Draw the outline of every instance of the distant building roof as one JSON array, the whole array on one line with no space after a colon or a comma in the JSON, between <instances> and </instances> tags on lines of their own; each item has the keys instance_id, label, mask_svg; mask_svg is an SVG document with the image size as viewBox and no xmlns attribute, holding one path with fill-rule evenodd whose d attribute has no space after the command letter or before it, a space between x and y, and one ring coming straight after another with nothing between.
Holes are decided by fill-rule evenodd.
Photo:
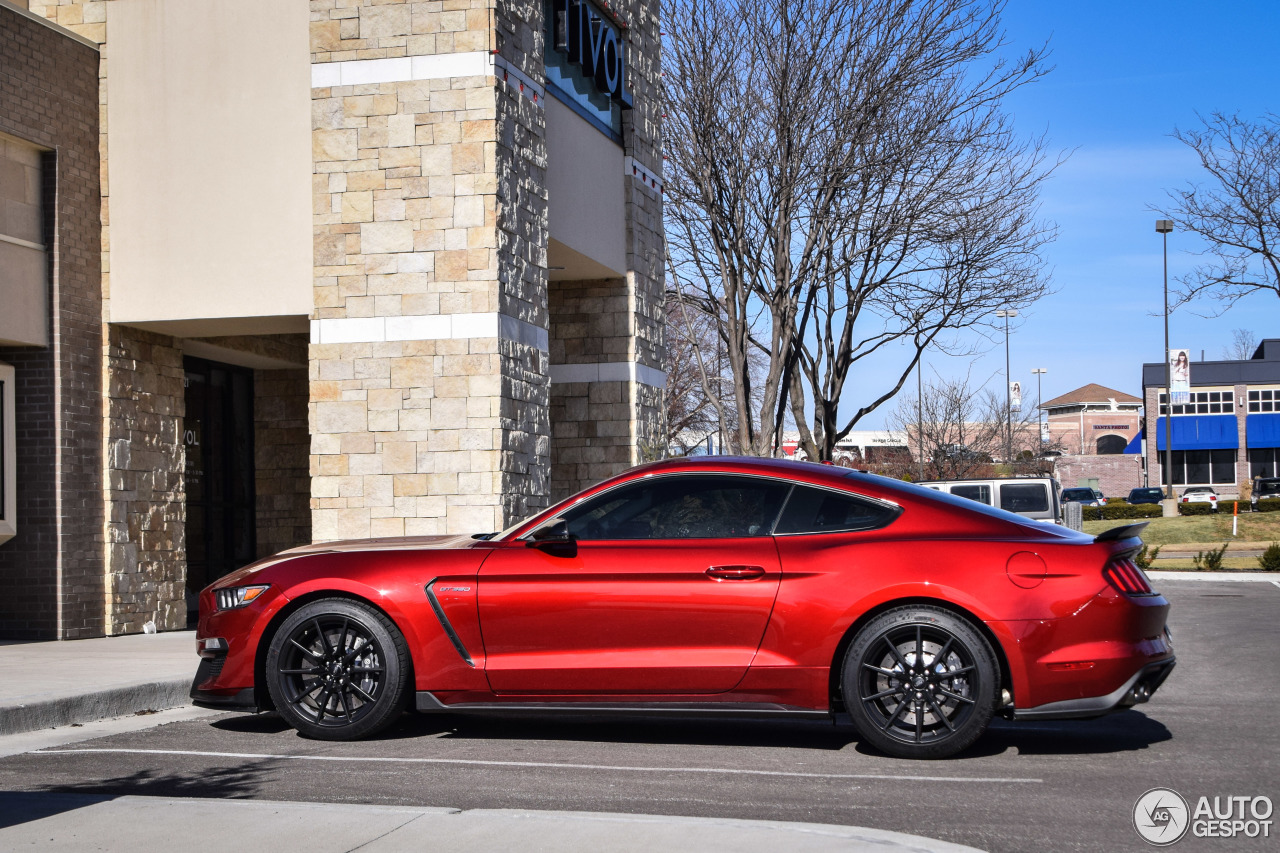
<instances>
[{"instance_id":1,"label":"distant building roof","mask_svg":"<svg viewBox=\"0 0 1280 853\"><path fill-rule=\"evenodd\" d=\"M1142 404L1142 400L1138 397L1093 383L1082 387L1041 404L1040 408L1050 408L1089 403L1108 403L1113 400L1118 403Z\"/></svg>"},{"instance_id":2,"label":"distant building roof","mask_svg":"<svg viewBox=\"0 0 1280 853\"><path fill-rule=\"evenodd\" d=\"M1261 342L1250 359L1240 360L1191 361L1191 386L1199 386L1246 384L1267 384L1280 382L1280 339L1272 338ZM1142 368L1143 387L1164 387L1166 366L1162 363L1145 363Z\"/></svg>"}]
</instances>

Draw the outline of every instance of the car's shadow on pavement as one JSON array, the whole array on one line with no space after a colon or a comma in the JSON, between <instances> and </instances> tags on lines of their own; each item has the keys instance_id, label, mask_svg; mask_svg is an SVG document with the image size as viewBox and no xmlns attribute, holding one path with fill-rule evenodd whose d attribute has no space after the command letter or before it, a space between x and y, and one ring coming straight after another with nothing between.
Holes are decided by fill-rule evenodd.
<instances>
[{"instance_id":1,"label":"car's shadow on pavement","mask_svg":"<svg viewBox=\"0 0 1280 853\"><path fill-rule=\"evenodd\" d=\"M1020 755L1053 755L1102 754L1141 750L1172 738L1172 734L1165 725L1136 710L1128 710L1091 720L1052 720L1016 722L995 720L984 736L959 758L974 758L1004 754L1015 750Z\"/></svg>"},{"instance_id":2,"label":"car's shadow on pavement","mask_svg":"<svg viewBox=\"0 0 1280 853\"><path fill-rule=\"evenodd\" d=\"M397 741L428 737L444 740L508 741L554 741L592 743L720 746L799 749L834 752L849 748L870 756L884 755L861 743L852 726L820 721L747 720L726 718L704 719L658 719L578 715L567 717L425 714L407 713L387 730L363 742ZM1030 755L1101 754L1142 750L1173 737L1163 724L1138 711L1130 710L1091 720L1016 722L995 719L982 738L954 760L985 758L1007 754ZM302 739L276 714L224 717L210 724L222 731Z\"/></svg>"}]
</instances>

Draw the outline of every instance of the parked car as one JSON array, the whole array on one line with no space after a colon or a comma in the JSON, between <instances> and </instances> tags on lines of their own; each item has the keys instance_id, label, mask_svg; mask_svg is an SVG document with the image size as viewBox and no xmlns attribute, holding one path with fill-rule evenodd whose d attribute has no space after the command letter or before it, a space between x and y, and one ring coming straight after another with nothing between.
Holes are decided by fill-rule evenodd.
<instances>
[{"instance_id":1,"label":"parked car","mask_svg":"<svg viewBox=\"0 0 1280 853\"><path fill-rule=\"evenodd\" d=\"M1280 478L1260 478L1257 490L1259 499L1266 498L1280 497Z\"/></svg>"},{"instance_id":2,"label":"parked car","mask_svg":"<svg viewBox=\"0 0 1280 853\"><path fill-rule=\"evenodd\" d=\"M919 485L1015 513L1034 520L1050 523L1057 523L1061 513L1056 497L1059 487L1057 481L1047 477L1027 477L1023 478L997 478L921 481Z\"/></svg>"},{"instance_id":3,"label":"parked car","mask_svg":"<svg viewBox=\"0 0 1280 853\"><path fill-rule=\"evenodd\" d=\"M190 694L204 708L274 711L308 738L346 740L373 735L408 709L447 713L735 714L826 719L847 712L864 743L896 756L941 759L974 744L995 714L1017 719L1092 717L1147 701L1174 667L1166 602L1132 560L1143 524L1126 525L1094 537L902 482L841 468L780 460L704 457L660 462L631 469L499 533L321 543L284 552L232 573L201 591L197 640L201 660Z\"/></svg>"},{"instance_id":4,"label":"parked car","mask_svg":"<svg viewBox=\"0 0 1280 853\"><path fill-rule=\"evenodd\" d=\"M1106 505L1107 500L1099 490L1083 487L1064 489L1060 499L1063 504L1070 502L1077 502L1083 505L1099 507Z\"/></svg>"},{"instance_id":5,"label":"parked car","mask_svg":"<svg viewBox=\"0 0 1280 853\"><path fill-rule=\"evenodd\" d=\"M1163 489L1156 487L1139 487L1131 490L1126 501L1131 505L1142 504L1157 504L1164 500L1164 493Z\"/></svg>"},{"instance_id":6,"label":"parked car","mask_svg":"<svg viewBox=\"0 0 1280 853\"><path fill-rule=\"evenodd\" d=\"M1189 487L1183 493L1180 499L1181 503L1208 503L1212 506L1212 511L1216 512L1218 508L1218 496L1216 492L1212 487L1204 486L1198 487Z\"/></svg>"}]
</instances>

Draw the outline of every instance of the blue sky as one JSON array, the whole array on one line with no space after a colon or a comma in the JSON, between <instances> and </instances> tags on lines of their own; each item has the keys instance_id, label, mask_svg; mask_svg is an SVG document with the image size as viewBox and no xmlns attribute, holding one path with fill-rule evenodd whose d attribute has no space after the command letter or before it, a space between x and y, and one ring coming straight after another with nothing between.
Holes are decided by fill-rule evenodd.
<instances>
[{"instance_id":1,"label":"blue sky","mask_svg":"<svg viewBox=\"0 0 1280 853\"><path fill-rule=\"evenodd\" d=\"M1053 149L1070 151L1070 157L1049 180L1042 195L1042 216L1059 224L1059 239L1044 251L1056 290L1016 321L1011 340L1012 377L1034 396L1033 367L1045 367L1044 396L1046 400L1091 382L1140 395L1140 364L1159 360L1163 344L1161 309L1161 244L1149 206L1166 203L1166 191L1202 178L1194 154L1167 134L1197 124L1196 112L1237 111L1252 119L1280 109L1280 52L1273 43L1280 28L1280 2L1148 2L1076 0L1056 3L1013 0L1003 17L1010 51L1049 42L1051 75L1006 102L1019 130L1027 136L1045 132ZM1220 309L1208 303L1178 309L1171 315L1171 346L1190 348L1194 359L1220 359L1234 329L1245 328L1262 337L1280 337L1280 299L1262 294L1251 296L1217 319L1198 317ZM972 365L972 379L1003 393L1004 351L1002 334L989 343L989 351ZM1170 279L1194 266L1201 245L1175 232L1169 236ZM926 362L925 375L963 376L971 360L932 355ZM879 412L859 424L860 429L880 426Z\"/></svg>"}]
</instances>

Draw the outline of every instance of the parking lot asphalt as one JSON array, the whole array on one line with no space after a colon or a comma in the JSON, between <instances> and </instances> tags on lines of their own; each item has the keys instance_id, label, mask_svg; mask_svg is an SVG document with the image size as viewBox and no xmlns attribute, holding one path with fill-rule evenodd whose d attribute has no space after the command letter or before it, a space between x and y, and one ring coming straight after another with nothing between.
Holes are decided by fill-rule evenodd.
<instances>
[{"instance_id":1,"label":"parking lot asphalt","mask_svg":"<svg viewBox=\"0 0 1280 853\"><path fill-rule=\"evenodd\" d=\"M1195 807L1199 797L1264 796L1280 801L1280 728L1273 723L1275 701L1280 695L1280 584L1161 580L1160 587L1174 604L1170 622L1180 663L1150 704L1097 720L998 724L970 751L942 763L890 759L861 746L851 730L818 723L616 721L408 716L375 741L329 744L303 739L272 716L220 715L0 758L0 792L47 792L79 795L225 798L463 809L518 809L727 818L861 826L920 835L994 851L1149 849L1132 827L1134 803L1155 786L1173 788ZM1183 838L1175 850L1276 849L1275 831L1268 839Z\"/></svg>"}]
</instances>

